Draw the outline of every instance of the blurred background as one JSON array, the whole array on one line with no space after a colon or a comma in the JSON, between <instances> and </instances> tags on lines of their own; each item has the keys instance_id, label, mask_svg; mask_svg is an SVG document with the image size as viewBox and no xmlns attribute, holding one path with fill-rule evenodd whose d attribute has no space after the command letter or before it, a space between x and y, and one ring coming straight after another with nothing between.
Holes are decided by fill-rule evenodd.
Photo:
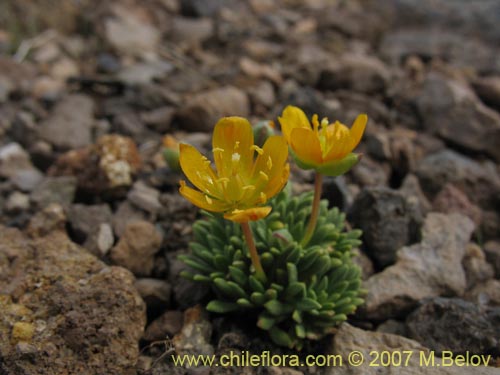
<instances>
[{"instance_id":1,"label":"blurred background","mask_svg":"<svg viewBox=\"0 0 500 375\"><path fill-rule=\"evenodd\" d=\"M366 307L349 322L367 330L396 333L416 340L426 347L499 355L500 251L500 0L149 0L1 0L0 5L0 272L0 293L7 296L0 304L7 315L0 319L0 373L59 373L60 365L83 369L93 363L113 374L137 368L137 360L150 364L162 351L139 356L138 347L180 332L187 325L184 310L206 300L207 290L178 278L182 265L175 256L186 252L197 210L177 194L180 173L167 165L163 149L175 140L192 143L209 155L212 127L221 116L236 115L247 117L253 122L276 119L286 105L296 105L313 114L350 125L358 113L367 113L370 121L359 149L364 155L362 162L344 177L325 180L324 197L347 213L351 225L365 231L358 260L369 289ZM176 344L178 348L193 346L209 351L229 345L244 346L254 339L235 325L207 317L198 311L187 316L203 331ZM45 321L43 329L35 324L36 341L20 347L8 338L21 313L24 321ZM421 268L398 264L397 250L412 245L441 250L413 258ZM297 169L293 174L295 191L310 190L313 176ZM87 289L78 280L103 268L110 274L97 273ZM130 269L137 279L122 273L108 264ZM138 292L148 309L128 298ZM48 289L38 288L40 280L50 280ZM23 301L29 311L20 309L15 301ZM33 248L50 255L39 258ZM227 332L241 335L230 341Z\"/></svg>"}]
</instances>

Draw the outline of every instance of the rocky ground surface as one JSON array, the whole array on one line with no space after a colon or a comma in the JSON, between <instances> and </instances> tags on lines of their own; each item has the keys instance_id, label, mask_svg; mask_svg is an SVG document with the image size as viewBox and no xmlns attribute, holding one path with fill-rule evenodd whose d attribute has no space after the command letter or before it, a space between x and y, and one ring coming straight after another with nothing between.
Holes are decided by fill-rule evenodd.
<instances>
[{"instance_id":1,"label":"rocky ground surface","mask_svg":"<svg viewBox=\"0 0 500 375\"><path fill-rule=\"evenodd\" d=\"M209 292L178 277L184 266L176 256L186 252L197 210L177 194L179 174L169 169L162 156L162 137L168 133L208 151L211 131L218 118L227 115L247 116L253 121L275 118L288 103L349 124L358 113L366 112L370 119L360 150L365 154L361 163L344 177L325 180L324 197L347 212L350 224L365 231L358 259L368 292L365 305L334 335L315 345L314 353L339 353L345 357L360 346L364 352L401 349L493 355L489 368L433 368L435 374L498 374L500 361L500 3L495 0L351 0L226 0L80 1L1 1L0 14L0 374L242 374L298 375L303 374L399 374L399 368L344 367L340 368L176 368L164 354L170 337L179 353L218 354L233 350L287 352L272 346L249 322L207 314L201 308ZM311 185L313 176L304 172L294 182L303 189ZM412 361L404 373L421 374L430 372Z\"/></svg>"}]
</instances>

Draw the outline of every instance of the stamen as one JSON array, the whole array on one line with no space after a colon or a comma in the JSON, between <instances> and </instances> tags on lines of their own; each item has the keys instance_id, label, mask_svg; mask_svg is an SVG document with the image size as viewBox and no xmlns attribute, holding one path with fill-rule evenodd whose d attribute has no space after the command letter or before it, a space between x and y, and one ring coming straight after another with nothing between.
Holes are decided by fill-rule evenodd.
<instances>
[{"instance_id":1,"label":"stamen","mask_svg":"<svg viewBox=\"0 0 500 375\"><path fill-rule=\"evenodd\" d=\"M252 145L250 148L250 150L255 151L260 155L264 154L263 153L263 149L256 145Z\"/></svg>"},{"instance_id":2,"label":"stamen","mask_svg":"<svg viewBox=\"0 0 500 375\"><path fill-rule=\"evenodd\" d=\"M265 203L267 200L267 196L264 192L260 192L260 197L261 203Z\"/></svg>"},{"instance_id":3,"label":"stamen","mask_svg":"<svg viewBox=\"0 0 500 375\"><path fill-rule=\"evenodd\" d=\"M235 143L234 150L237 150L239 148L240 142L241 141L236 141Z\"/></svg>"},{"instance_id":4,"label":"stamen","mask_svg":"<svg viewBox=\"0 0 500 375\"><path fill-rule=\"evenodd\" d=\"M266 181L270 180L269 179L268 175L262 171L259 171L259 175Z\"/></svg>"},{"instance_id":5,"label":"stamen","mask_svg":"<svg viewBox=\"0 0 500 375\"><path fill-rule=\"evenodd\" d=\"M247 186L243 186L242 189L243 190L251 190L251 191L255 190L255 186L253 185L245 185Z\"/></svg>"},{"instance_id":6,"label":"stamen","mask_svg":"<svg viewBox=\"0 0 500 375\"><path fill-rule=\"evenodd\" d=\"M222 148L216 147L218 148L213 148L212 151L214 153L224 152L224 149Z\"/></svg>"},{"instance_id":7,"label":"stamen","mask_svg":"<svg viewBox=\"0 0 500 375\"><path fill-rule=\"evenodd\" d=\"M312 117L313 130L316 132L318 131L319 126L318 115L316 114L315 113Z\"/></svg>"},{"instance_id":8,"label":"stamen","mask_svg":"<svg viewBox=\"0 0 500 375\"><path fill-rule=\"evenodd\" d=\"M321 127L324 128L328 126L329 124L328 117L327 119L326 117L322 119L321 122Z\"/></svg>"},{"instance_id":9,"label":"stamen","mask_svg":"<svg viewBox=\"0 0 500 375\"><path fill-rule=\"evenodd\" d=\"M205 198L208 204L212 205L213 203L212 199L207 195L205 195Z\"/></svg>"},{"instance_id":10,"label":"stamen","mask_svg":"<svg viewBox=\"0 0 500 375\"><path fill-rule=\"evenodd\" d=\"M269 156L266 164L267 164L268 169L271 170L273 165L271 157Z\"/></svg>"}]
</instances>

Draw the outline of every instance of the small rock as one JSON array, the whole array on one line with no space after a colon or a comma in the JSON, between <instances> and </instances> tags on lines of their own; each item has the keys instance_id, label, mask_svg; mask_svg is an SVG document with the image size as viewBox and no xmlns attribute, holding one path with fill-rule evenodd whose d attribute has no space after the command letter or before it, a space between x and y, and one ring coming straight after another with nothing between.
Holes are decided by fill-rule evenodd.
<instances>
[{"instance_id":1,"label":"small rock","mask_svg":"<svg viewBox=\"0 0 500 375\"><path fill-rule=\"evenodd\" d=\"M159 250L163 237L150 222L143 221L133 221L127 225L117 245L110 251L110 256L114 263L124 267L128 269L137 275L145 276L149 276L154 266L154 256Z\"/></svg>"},{"instance_id":2,"label":"small rock","mask_svg":"<svg viewBox=\"0 0 500 375\"><path fill-rule=\"evenodd\" d=\"M243 73L255 79L266 79L276 84L282 84L283 80L282 76L279 70L271 65L264 64L254 61L247 57L242 57L239 62L239 66Z\"/></svg>"},{"instance_id":3,"label":"small rock","mask_svg":"<svg viewBox=\"0 0 500 375\"><path fill-rule=\"evenodd\" d=\"M402 336L407 336L407 331L405 323L403 322L392 319L389 319L378 326L376 330L377 332L386 333Z\"/></svg>"},{"instance_id":4,"label":"small rock","mask_svg":"<svg viewBox=\"0 0 500 375\"><path fill-rule=\"evenodd\" d=\"M358 92L369 94L383 93L388 85L390 75L388 70L383 62L375 57L359 55L345 54L337 62L332 64L321 72L318 82L320 88L333 91L341 89L346 89Z\"/></svg>"},{"instance_id":5,"label":"small rock","mask_svg":"<svg viewBox=\"0 0 500 375\"><path fill-rule=\"evenodd\" d=\"M407 319L407 326L410 337L420 342L438 353L447 350L452 351L455 355L469 352L473 354L491 353L497 356L500 352L500 327L498 323L500 318L500 308L492 309L484 309L477 306L473 303L456 298L434 298L423 302Z\"/></svg>"},{"instance_id":6,"label":"small rock","mask_svg":"<svg viewBox=\"0 0 500 375\"><path fill-rule=\"evenodd\" d=\"M64 230L66 223L66 216L64 210L62 206L56 203L51 203L38 212L30 219L27 229L27 234L33 238L42 237L54 231L59 230Z\"/></svg>"},{"instance_id":7,"label":"small rock","mask_svg":"<svg viewBox=\"0 0 500 375\"><path fill-rule=\"evenodd\" d=\"M132 9L124 5L120 5L116 4L113 8L113 12L115 17L107 19L104 24L105 28L105 35L107 40L112 46L123 54L128 55L141 55L148 52L156 52L161 37L160 33L151 23L144 15L139 9Z\"/></svg>"},{"instance_id":8,"label":"small rock","mask_svg":"<svg viewBox=\"0 0 500 375\"><path fill-rule=\"evenodd\" d=\"M500 150L498 146L500 142L500 115L496 112L482 104L468 87L455 81L450 81L436 74L430 74L424 83L422 91L416 99L416 104L425 129L438 135L449 142L476 153L486 153L493 157L496 161L500 161Z\"/></svg>"},{"instance_id":9,"label":"small rock","mask_svg":"<svg viewBox=\"0 0 500 375\"><path fill-rule=\"evenodd\" d=\"M52 203L57 203L63 206L68 206L73 202L77 186L77 181L75 177L71 176L63 176L59 177L45 177L37 187L32 191L30 196L33 203L42 208Z\"/></svg>"},{"instance_id":10,"label":"small rock","mask_svg":"<svg viewBox=\"0 0 500 375\"><path fill-rule=\"evenodd\" d=\"M435 211L446 213L460 213L470 218L478 226L480 225L482 218L482 213L479 207L471 203L467 196L461 191L451 184L446 184L435 198L432 205Z\"/></svg>"},{"instance_id":11,"label":"small rock","mask_svg":"<svg viewBox=\"0 0 500 375\"><path fill-rule=\"evenodd\" d=\"M16 322L13 326L12 328L12 332L11 337L14 342L19 342L21 341L30 342L35 332L35 328L32 323L24 322Z\"/></svg>"},{"instance_id":12,"label":"small rock","mask_svg":"<svg viewBox=\"0 0 500 375\"><path fill-rule=\"evenodd\" d=\"M28 195L15 191L10 194L5 203L5 209L7 212L14 213L24 211L30 208L30 200Z\"/></svg>"},{"instance_id":13,"label":"small rock","mask_svg":"<svg viewBox=\"0 0 500 375\"><path fill-rule=\"evenodd\" d=\"M149 312L155 312L164 310L170 306L171 286L165 281L157 279L149 278L141 278L136 281L135 286L141 296L145 302Z\"/></svg>"},{"instance_id":14,"label":"small rock","mask_svg":"<svg viewBox=\"0 0 500 375\"><path fill-rule=\"evenodd\" d=\"M119 237L121 237L125 230L126 226L130 223L137 221L142 221L147 218L146 214L137 208L128 201L123 201L118 207L114 215L112 220L113 230L115 234Z\"/></svg>"},{"instance_id":15,"label":"small rock","mask_svg":"<svg viewBox=\"0 0 500 375\"><path fill-rule=\"evenodd\" d=\"M482 249L476 244L470 243L466 248L466 254L462 261L463 268L466 274L467 283L467 287L469 288L485 281L494 277L494 271L493 266L486 261L485 255Z\"/></svg>"},{"instance_id":16,"label":"small rock","mask_svg":"<svg viewBox=\"0 0 500 375\"><path fill-rule=\"evenodd\" d=\"M324 179L322 192L323 191L322 197L327 199L330 207L338 207L342 211L347 211L351 206L353 202L353 197L347 185L346 180L344 176L340 176L333 178L328 177Z\"/></svg>"},{"instance_id":17,"label":"small rock","mask_svg":"<svg viewBox=\"0 0 500 375\"><path fill-rule=\"evenodd\" d=\"M162 206L159 200L160 195L159 191L146 185L143 181L137 181L127 195L127 199L133 204L137 207L145 211L153 214L159 211L162 207Z\"/></svg>"},{"instance_id":18,"label":"small rock","mask_svg":"<svg viewBox=\"0 0 500 375\"><path fill-rule=\"evenodd\" d=\"M396 263L371 277L364 283L368 291L363 309L365 314L372 319L386 319L399 316L410 309L419 301L424 298L451 294L462 295L466 287L466 276L461 263L474 226L471 220L463 216L456 214L446 215L434 213L429 213L425 220L422 232L422 242L408 247L404 247L398 251Z\"/></svg>"},{"instance_id":19,"label":"small rock","mask_svg":"<svg viewBox=\"0 0 500 375\"><path fill-rule=\"evenodd\" d=\"M149 61L145 62L137 63L131 66L125 67L118 73L118 78L126 84L131 86L149 84L164 77L174 69L173 65L165 61Z\"/></svg>"},{"instance_id":20,"label":"small rock","mask_svg":"<svg viewBox=\"0 0 500 375\"><path fill-rule=\"evenodd\" d=\"M390 172L390 166L387 164L383 164L376 162L368 157L364 156L354 169L353 168L350 172L357 183L362 186L383 186L388 185Z\"/></svg>"},{"instance_id":21,"label":"small rock","mask_svg":"<svg viewBox=\"0 0 500 375\"><path fill-rule=\"evenodd\" d=\"M208 18L197 19L177 17L173 20L170 36L173 42L181 43L185 43L189 45L201 43L213 36L215 27L213 20Z\"/></svg>"},{"instance_id":22,"label":"small rock","mask_svg":"<svg viewBox=\"0 0 500 375\"><path fill-rule=\"evenodd\" d=\"M500 280L490 279L482 283L479 283L466 293L465 299L472 302L477 305L485 305L496 306L500 307Z\"/></svg>"},{"instance_id":23,"label":"small rock","mask_svg":"<svg viewBox=\"0 0 500 375\"><path fill-rule=\"evenodd\" d=\"M489 76L480 78L472 82L472 85L477 94L482 101L493 108L500 109L500 76Z\"/></svg>"},{"instance_id":24,"label":"small rock","mask_svg":"<svg viewBox=\"0 0 500 375\"><path fill-rule=\"evenodd\" d=\"M263 80L259 82L256 86L250 88L249 93L251 101L254 106L258 105L263 106L266 108L270 108L276 103L276 98L273 85L268 81Z\"/></svg>"},{"instance_id":25,"label":"small rock","mask_svg":"<svg viewBox=\"0 0 500 375\"><path fill-rule=\"evenodd\" d=\"M196 131L211 132L219 119L226 116L237 116L248 117L250 110L249 100L247 96L243 91L231 86L228 86L203 92L196 95L187 102L186 105L177 112L176 117L183 130L191 131Z\"/></svg>"},{"instance_id":26,"label":"small rock","mask_svg":"<svg viewBox=\"0 0 500 375\"><path fill-rule=\"evenodd\" d=\"M11 180L14 185L21 190L26 192L30 192L34 190L36 186L38 186L44 177L43 173L39 171L39 170L35 168L25 169L19 170L12 176Z\"/></svg>"},{"instance_id":27,"label":"small rock","mask_svg":"<svg viewBox=\"0 0 500 375\"><path fill-rule=\"evenodd\" d=\"M184 16L195 17L208 17L213 16L219 11L226 1L227 0L180 0L181 11Z\"/></svg>"},{"instance_id":28,"label":"small rock","mask_svg":"<svg viewBox=\"0 0 500 375\"><path fill-rule=\"evenodd\" d=\"M176 335L180 332L183 325L183 313L180 311L173 310L166 312L152 322L146 329L144 334L142 338L147 341L151 341L164 340L168 337L170 338Z\"/></svg>"},{"instance_id":29,"label":"small rock","mask_svg":"<svg viewBox=\"0 0 500 375\"><path fill-rule=\"evenodd\" d=\"M100 223L96 238L96 247L99 252L101 257L105 256L114 244L114 239L113 230L110 224L106 223Z\"/></svg>"},{"instance_id":30,"label":"small rock","mask_svg":"<svg viewBox=\"0 0 500 375\"><path fill-rule=\"evenodd\" d=\"M417 202L397 191L381 187L371 187L364 190L357 196L350 210L350 219L354 226L363 230L363 241L370 256L375 259L382 267L395 262L397 250L404 246L416 242L419 236L419 228L423 220L421 210Z\"/></svg>"},{"instance_id":31,"label":"small rock","mask_svg":"<svg viewBox=\"0 0 500 375\"><path fill-rule=\"evenodd\" d=\"M73 240L97 256L102 256L110 249L109 241L112 245L114 240L110 224L112 220L112 212L108 204L93 205L73 204L68 211L68 218L71 235ZM101 227L103 224L109 227L102 232ZM111 238L108 237L111 233Z\"/></svg>"},{"instance_id":32,"label":"small rock","mask_svg":"<svg viewBox=\"0 0 500 375\"><path fill-rule=\"evenodd\" d=\"M490 264L494 267L495 273L495 277L499 279L500 279L500 243L496 241L488 241L484 246L484 251L486 258Z\"/></svg>"},{"instance_id":33,"label":"small rock","mask_svg":"<svg viewBox=\"0 0 500 375\"><path fill-rule=\"evenodd\" d=\"M419 179L422 188L429 196L434 196L447 184L452 184L459 189L466 193L469 199L483 208L489 208L496 205L499 199L500 185L500 178L493 164L488 162L480 163L450 150L445 150L428 156L421 161L417 167L415 173Z\"/></svg>"},{"instance_id":34,"label":"small rock","mask_svg":"<svg viewBox=\"0 0 500 375\"><path fill-rule=\"evenodd\" d=\"M189 308L184 312L184 322L181 331L172 339L177 353L181 355L187 354L192 355L210 355L214 354L214 349L210 343L210 339L212 334L212 326L208 318L208 314L204 311L200 305Z\"/></svg>"},{"instance_id":35,"label":"small rock","mask_svg":"<svg viewBox=\"0 0 500 375\"><path fill-rule=\"evenodd\" d=\"M141 119L147 126L160 133L164 133L170 129L172 120L175 112L175 108L168 106L164 106L141 114Z\"/></svg>"},{"instance_id":36,"label":"small rock","mask_svg":"<svg viewBox=\"0 0 500 375\"><path fill-rule=\"evenodd\" d=\"M418 179L414 174L408 174L404 179L401 186L398 190L406 196L416 197L418 200L423 213L425 214L432 209L431 204L423 192Z\"/></svg>"},{"instance_id":37,"label":"small rock","mask_svg":"<svg viewBox=\"0 0 500 375\"><path fill-rule=\"evenodd\" d=\"M90 144L92 140L92 129L94 121L94 103L91 98L80 94L73 94L67 96L56 105L50 117L42 122L38 128L40 138L52 144L56 147L64 150L82 147Z\"/></svg>"},{"instance_id":38,"label":"small rock","mask_svg":"<svg viewBox=\"0 0 500 375\"><path fill-rule=\"evenodd\" d=\"M50 102L54 102L62 97L65 89L65 84L61 81L48 76L41 76L34 79L31 89L31 93L35 99L39 99Z\"/></svg>"},{"instance_id":39,"label":"small rock","mask_svg":"<svg viewBox=\"0 0 500 375\"><path fill-rule=\"evenodd\" d=\"M0 147L0 177L10 178L16 175L19 170L29 170L33 169L30 159L29 154L17 143L9 143Z\"/></svg>"},{"instance_id":40,"label":"small rock","mask_svg":"<svg viewBox=\"0 0 500 375\"><path fill-rule=\"evenodd\" d=\"M124 187L131 185L134 177L138 171L141 164L140 156L136 145L131 138L122 136L115 134L109 134L101 137L97 140L96 144L80 149L70 151L60 156L54 165L52 165L48 172L51 175L76 176L79 188L85 191L97 194L105 192L110 193Z\"/></svg>"}]
</instances>

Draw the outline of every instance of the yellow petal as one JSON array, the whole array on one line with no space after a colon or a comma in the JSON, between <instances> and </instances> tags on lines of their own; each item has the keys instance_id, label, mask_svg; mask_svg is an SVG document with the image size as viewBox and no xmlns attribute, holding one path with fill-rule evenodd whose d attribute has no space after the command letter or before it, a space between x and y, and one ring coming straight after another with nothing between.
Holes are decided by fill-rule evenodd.
<instances>
[{"instance_id":1,"label":"yellow petal","mask_svg":"<svg viewBox=\"0 0 500 375\"><path fill-rule=\"evenodd\" d=\"M179 147L180 153L179 160L181 168L186 176L191 182L196 187L203 192L215 197L221 197L217 187L215 174L210 165L210 162L193 146L185 144L180 144Z\"/></svg>"},{"instance_id":2,"label":"yellow petal","mask_svg":"<svg viewBox=\"0 0 500 375\"><path fill-rule=\"evenodd\" d=\"M180 187L179 191L182 196L188 200L193 204L199 207L208 211L217 212L223 212L229 210L229 205L225 203L214 198L211 198L204 194L196 190L186 186L185 181L180 181Z\"/></svg>"},{"instance_id":3,"label":"yellow petal","mask_svg":"<svg viewBox=\"0 0 500 375\"><path fill-rule=\"evenodd\" d=\"M274 175L281 171L288 157L288 147L284 138L280 136L271 136L266 141L262 148L263 152L257 156L254 166L252 175L253 177L252 184L255 184L258 180L262 181L261 177L261 172L265 174L268 180L272 179Z\"/></svg>"},{"instance_id":4,"label":"yellow petal","mask_svg":"<svg viewBox=\"0 0 500 375\"><path fill-rule=\"evenodd\" d=\"M262 207L257 207L241 210L234 210L225 214L224 213L224 218L236 222L241 223L251 221L255 221L263 218L267 216L271 212L272 208L269 206Z\"/></svg>"},{"instance_id":5,"label":"yellow petal","mask_svg":"<svg viewBox=\"0 0 500 375\"><path fill-rule=\"evenodd\" d=\"M281 117L278 118L281 125L281 129L284 136L288 143L292 142L291 141L291 135L292 129L297 128L302 128L311 129L311 125L307 117L303 111L299 108L294 106L287 106L284 110Z\"/></svg>"},{"instance_id":6,"label":"yellow petal","mask_svg":"<svg viewBox=\"0 0 500 375\"><path fill-rule=\"evenodd\" d=\"M254 139L251 125L247 119L240 117L226 117L219 120L215 126L213 134L213 139L214 159L219 177L227 177L231 175L233 171L234 167L238 162L238 173L243 176L249 174L251 166L253 162L253 155L254 151L250 148L253 146Z\"/></svg>"},{"instance_id":7,"label":"yellow petal","mask_svg":"<svg viewBox=\"0 0 500 375\"><path fill-rule=\"evenodd\" d=\"M366 114L361 114L359 115L358 115L353 125L350 130L351 142L351 150L348 151L351 152L359 143L365 130L366 125L368 120L368 118Z\"/></svg>"},{"instance_id":8,"label":"yellow petal","mask_svg":"<svg viewBox=\"0 0 500 375\"><path fill-rule=\"evenodd\" d=\"M309 129L300 128L296 128L292 130L291 137L291 141L290 145L296 156L298 158L302 161L307 164L314 165L318 165L322 163L322 153L320 144L318 136L313 130Z\"/></svg>"},{"instance_id":9,"label":"yellow petal","mask_svg":"<svg viewBox=\"0 0 500 375\"><path fill-rule=\"evenodd\" d=\"M288 181L290 170L290 165L287 163L284 168L282 168L281 172L278 174L271 180L268 183L262 191L268 199L274 196L281 191Z\"/></svg>"}]
</instances>

